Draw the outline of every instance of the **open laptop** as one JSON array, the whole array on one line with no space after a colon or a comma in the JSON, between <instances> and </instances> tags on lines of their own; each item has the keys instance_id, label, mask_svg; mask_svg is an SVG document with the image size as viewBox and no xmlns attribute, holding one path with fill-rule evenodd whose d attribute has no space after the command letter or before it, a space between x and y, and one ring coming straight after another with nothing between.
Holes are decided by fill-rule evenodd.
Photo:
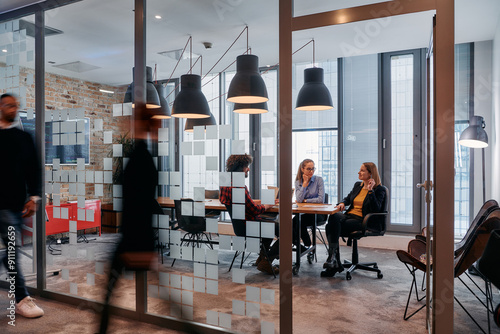
<instances>
[{"instance_id":1,"label":"open laptop","mask_svg":"<svg viewBox=\"0 0 500 334\"><path fill-rule=\"evenodd\" d=\"M278 187L272 186L268 186L268 189L273 189L275 193L275 199L279 199L279 194L280 192ZM294 190L296 189L292 188L292 196L293 198Z\"/></svg>"}]
</instances>

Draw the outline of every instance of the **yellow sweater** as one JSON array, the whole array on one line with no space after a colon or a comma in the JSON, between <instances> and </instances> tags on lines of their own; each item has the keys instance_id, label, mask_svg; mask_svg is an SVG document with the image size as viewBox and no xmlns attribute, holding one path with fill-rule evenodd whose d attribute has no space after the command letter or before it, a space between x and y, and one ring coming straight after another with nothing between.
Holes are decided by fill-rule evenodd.
<instances>
[{"instance_id":1,"label":"yellow sweater","mask_svg":"<svg viewBox=\"0 0 500 334\"><path fill-rule=\"evenodd\" d=\"M354 199L352 204L353 208L349 211L349 214L357 215L357 216L361 217L363 216L362 211L362 206L368 191L367 189L361 189L360 193Z\"/></svg>"}]
</instances>

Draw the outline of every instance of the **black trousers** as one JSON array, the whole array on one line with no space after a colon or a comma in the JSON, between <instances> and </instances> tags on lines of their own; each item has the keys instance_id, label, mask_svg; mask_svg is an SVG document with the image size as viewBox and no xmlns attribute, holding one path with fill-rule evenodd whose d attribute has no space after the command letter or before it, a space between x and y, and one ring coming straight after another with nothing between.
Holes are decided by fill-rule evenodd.
<instances>
[{"instance_id":1,"label":"black trousers","mask_svg":"<svg viewBox=\"0 0 500 334\"><path fill-rule=\"evenodd\" d=\"M327 215L302 214L300 217L301 221L300 236L304 243L304 245L308 247L311 246L311 239L308 232L308 227L314 226L314 221L317 215L317 224L319 225L327 219ZM299 238L299 214L296 214L293 218L293 244L296 245L300 244Z\"/></svg>"},{"instance_id":2,"label":"black trousers","mask_svg":"<svg viewBox=\"0 0 500 334\"><path fill-rule=\"evenodd\" d=\"M326 233L329 244L329 248L330 247L338 248L339 244L339 237L348 235L352 232L360 230L362 226L363 218L355 215L341 213L341 211L330 216L328 223L325 228Z\"/></svg>"}]
</instances>

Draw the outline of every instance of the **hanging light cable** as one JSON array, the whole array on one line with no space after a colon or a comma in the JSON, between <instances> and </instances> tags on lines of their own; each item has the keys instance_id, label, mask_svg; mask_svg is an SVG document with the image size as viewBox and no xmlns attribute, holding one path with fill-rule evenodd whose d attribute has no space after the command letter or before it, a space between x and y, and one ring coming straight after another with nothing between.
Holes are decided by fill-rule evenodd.
<instances>
[{"instance_id":1,"label":"hanging light cable","mask_svg":"<svg viewBox=\"0 0 500 334\"><path fill-rule=\"evenodd\" d=\"M160 102L161 107L153 110L153 114L152 118L155 119L170 119L171 117L170 109L168 105L168 103L166 99L166 85L161 84L163 83L158 83L157 78L157 66L155 63L154 78L154 86L158 94Z\"/></svg>"}]
</instances>

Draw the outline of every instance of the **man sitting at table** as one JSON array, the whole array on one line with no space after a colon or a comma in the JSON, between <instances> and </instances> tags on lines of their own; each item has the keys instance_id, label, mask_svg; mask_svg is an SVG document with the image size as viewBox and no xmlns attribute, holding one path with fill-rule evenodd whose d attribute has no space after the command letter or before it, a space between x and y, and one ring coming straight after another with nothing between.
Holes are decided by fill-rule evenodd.
<instances>
[{"instance_id":1,"label":"man sitting at table","mask_svg":"<svg viewBox=\"0 0 500 334\"><path fill-rule=\"evenodd\" d=\"M279 242L277 241L271 246L273 239L269 238L262 238L262 244L268 254L269 262L266 258L262 248L256 263L258 270L269 274L278 273L278 268L272 265L273 260L277 258L279 254ZM245 221L258 221L263 220L258 216L267 210L273 206L271 205L264 205L258 204L252 199L246 186L245 187ZM245 154L243 155L231 155L226 162L226 168L227 172L244 172L246 177L248 177L249 167L253 160L252 156ZM227 206L232 206L232 191L233 187L220 187L220 202ZM276 222L275 227L275 235L279 236L279 226Z\"/></svg>"}]
</instances>

